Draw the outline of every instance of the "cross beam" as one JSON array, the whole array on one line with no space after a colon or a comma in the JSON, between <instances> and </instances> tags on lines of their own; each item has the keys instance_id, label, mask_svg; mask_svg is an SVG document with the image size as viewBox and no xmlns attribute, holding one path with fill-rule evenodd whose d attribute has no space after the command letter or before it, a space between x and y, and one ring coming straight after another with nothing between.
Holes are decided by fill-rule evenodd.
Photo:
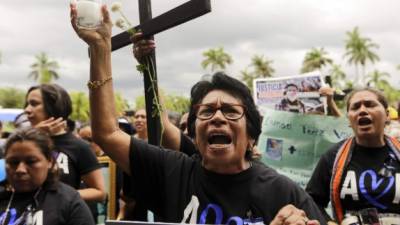
<instances>
[{"instance_id":1,"label":"cross beam","mask_svg":"<svg viewBox=\"0 0 400 225\"><path fill-rule=\"evenodd\" d=\"M211 7L210 0L191 0L157 17L152 19L151 6L151 0L139 0L140 25L133 28L136 30L140 29L145 37L153 39L152 35L156 34L163 31L176 26L203 15L211 11ZM154 103L154 99L158 98L157 74L151 74L146 69L144 72L144 86L147 118L148 140L150 144L156 145L160 144L161 135L160 130L161 130L160 115L153 115L153 111L156 106ZM123 47L131 44L130 34L126 31L112 37L112 51L116 50ZM153 64L154 71L156 71L156 63L155 52L154 50L150 57ZM146 67L150 67L148 61ZM154 87L154 92L150 89Z\"/></svg>"},{"instance_id":2,"label":"cross beam","mask_svg":"<svg viewBox=\"0 0 400 225\"><path fill-rule=\"evenodd\" d=\"M148 20L134 27L135 30L140 29L145 37L151 36L173 27L177 26L193 19L201 16L211 11L211 7L210 0L191 0L169 11L150 20ZM130 34L126 31L112 37L112 51L114 51L131 44ZM179 17L176 16L179 15Z\"/></svg>"}]
</instances>

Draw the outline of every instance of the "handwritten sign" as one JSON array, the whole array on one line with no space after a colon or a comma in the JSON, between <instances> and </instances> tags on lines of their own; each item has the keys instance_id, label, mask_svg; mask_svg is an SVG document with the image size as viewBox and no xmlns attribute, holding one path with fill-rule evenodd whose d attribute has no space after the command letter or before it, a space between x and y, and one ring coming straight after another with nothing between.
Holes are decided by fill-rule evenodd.
<instances>
[{"instance_id":1,"label":"handwritten sign","mask_svg":"<svg viewBox=\"0 0 400 225\"><path fill-rule=\"evenodd\" d=\"M265 164L277 170L282 174L284 174L304 187L308 181L314 168L320 157L329 147L343 139L348 137L352 134L352 130L348 125L348 120L344 117L340 118L322 115L311 115L265 109L264 114L262 128L262 132L259 139L258 146L259 150L263 152L262 160Z\"/></svg>"}]
</instances>

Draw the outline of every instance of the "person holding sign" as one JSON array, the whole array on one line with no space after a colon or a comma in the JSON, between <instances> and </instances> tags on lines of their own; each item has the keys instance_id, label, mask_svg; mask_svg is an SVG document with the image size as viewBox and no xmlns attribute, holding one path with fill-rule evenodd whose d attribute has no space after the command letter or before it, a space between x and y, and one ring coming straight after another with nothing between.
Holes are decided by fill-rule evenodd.
<instances>
[{"instance_id":1,"label":"person holding sign","mask_svg":"<svg viewBox=\"0 0 400 225\"><path fill-rule=\"evenodd\" d=\"M384 135L384 129L390 120L388 112L388 102L381 92L370 88L366 88L352 91L347 98L347 117L353 130L354 136L335 145L321 157L307 186L306 190L313 198L323 211L330 201L332 204L334 220L337 223L347 224L346 220L374 221L379 220L385 224L400 224L400 142L394 138ZM325 215L328 220L332 220L328 214Z\"/></svg>"},{"instance_id":2,"label":"person holding sign","mask_svg":"<svg viewBox=\"0 0 400 225\"><path fill-rule=\"evenodd\" d=\"M75 5L71 4L71 23L78 36L89 45L91 65L89 82L91 117L94 139L109 156L127 173L133 178L133 191L137 201L145 203L147 207L166 222L178 223L183 222L206 224L227 224L234 222L238 224L309 225L325 224L324 218L311 198L295 183L262 164L251 161L251 150L261 131L261 121L249 89L241 82L222 73L217 73L208 80L203 80L194 85L191 91L191 100L188 119L189 135L193 137L201 157L192 158L180 152L166 150L160 147L151 145L128 135L120 130L115 122L116 114L112 81L111 58L111 29L112 25L108 11L104 5L102 9L104 19L102 25L96 30L79 29L76 24L77 17Z\"/></svg>"},{"instance_id":3,"label":"person holding sign","mask_svg":"<svg viewBox=\"0 0 400 225\"><path fill-rule=\"evenodd\" d=\"M59 181L58 176L58 168L53 157L53 144L51 138L47 133L34 128L20 129L10 137L7 142L5 148L5 157L7 178L10 188L0 193L0 224L31 225L35 224L50 225L94 225L95 223L88 208L84 202L80 197L79 193L71 187Z\"/></svg>"}]
</instances>

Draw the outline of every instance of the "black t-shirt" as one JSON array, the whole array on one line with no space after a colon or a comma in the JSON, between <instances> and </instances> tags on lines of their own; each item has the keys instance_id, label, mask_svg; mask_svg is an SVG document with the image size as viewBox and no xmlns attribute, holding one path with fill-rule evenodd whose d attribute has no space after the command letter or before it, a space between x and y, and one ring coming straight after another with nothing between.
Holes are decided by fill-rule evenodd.
<instances>
[{"instance_id":1,"label":"black t-shirt","mask_svg":"<svg viewBox=\"0 0 400 225\"><path fill-rule=\"evenodd\" d=\"M394 160L391 166L395 166L395 173L390 177L386 177L379 175L379 171L383 168L384 163L388 160L390 150L388 146L377 148L369 148L354 144L354 148L351 159L346 170L343 173L341 182L340 195L342 206L344 210L356 211L367 208L377 208L380 213L400 213L400 164L398 160ZM322 156L307 186L306 190L313 198L319 206L326 207L330 199L330 193L329 191L333 165L338 150L343 143L343 141L334 146Z\"/></svg>"},{"instance_id":2,"label":"black t-shirt","mask_svg":"<svg viewBox=\"0 0 400 225\"><path fill-rule=\"evenodd\" d=\"M71 188L71 187L60 182L37 191L28 193L15 193L11 200L11 193L5 192L0 194L0 224L9 224L22 225L26 224L27 220L33 220L33 224L54 225L93 225L95 224L89 210L86 205L80 197L77 191ZM6 210L9 203L10 205L8 212L6 214ZM4 219L6 219L6 223L3 223Z\"/></svg>"},{"instance_id":3,"label":"black t-shirt","mask_svg":"<svg viewBox=\"0 0 400 225\"><path fill-rule=\"evenodd\" d=\"M185 135L182 131L180 134L181 138L179 139L181 140L180 144L179 151L186 154L186 155L191 156L197 153L199 153L198 152L195 145L189 136Z\"/></svg>"},{"instance_id":4,"label":"black t-shirt","mask_svg":"<svg viewBox=\"0 0 400 225\"><path fill-rule=\"evenodd\" d=\"M137 221L147 221L147 210L144 205L146 205L138 200L134 200L135 202L135 206L132 212L127 212L126 211L124 220ZM198 153L194 144L192 140L187 136L182 133L184 132L180 132L181 138L180 147L179 151L189 156L196 155L194 154ZM131 199L134 199L132 195L134 193L133 188L134 188L133 181L130 176L125 173L123 173L123 192L128 201ZM157 215L155 215L155 220L158 221L162 221L162 219Z\"/></svg>"},{"instance_id":5,"label":"black t-shirt","mask_svg":"<svg viewBox=\"0 0 400 225\"><path fill-rule=\"evenodd\" d=\"M89 144L82 140L76 137L70 132L57 136L52 137L55 147L55 156L60 172L60 180L65 183L77 189L80 187L81 176L100 168L100 164L99 164L95 155L92 151Z\"/></svg>"},{"instance_id":6,"label":"black t-shirt","mask_svg":"<svg viewBox=\"0 0 400 225\"><path fill-rule=\"evenodd\" d=\"M165 222L182 222L185 210L191 212L185 222L189 221L202 224L223 224L233 221L246 224L259 222L269 224L281 208L288 204L292 204L297 207L304 210L309 218L321 220L321 224L325 224L325 220L312 199L299 187L290 180L262 164L256 162L248 169L235 175L223 175L209 171L202 167L199 158L190 157L180 152L175 151L163 150L158 147L150 145L142 141L132 138L130 149L130 161L132 177L134 181L134 194L135 198L147 204L148 208L163 218Z\"/></svg>"},{"instance_id":7,"label":"black t-shirt","mask_svg":"<svg viewBox=\"0 0 400 225\"><path fill-rule=\"evenodd\" d=\"M128 204L133 204L130 202L134 201L135 203L133 208L127 207L125 207L125 214L123 220L134 221L147 221L147 209L145 206L145 204L140 201L138 201L133 197L134 189L133 181L129 175L123 172L122 183L123 196L125 199L125 203Z\"/></svg>"}]
</instances>

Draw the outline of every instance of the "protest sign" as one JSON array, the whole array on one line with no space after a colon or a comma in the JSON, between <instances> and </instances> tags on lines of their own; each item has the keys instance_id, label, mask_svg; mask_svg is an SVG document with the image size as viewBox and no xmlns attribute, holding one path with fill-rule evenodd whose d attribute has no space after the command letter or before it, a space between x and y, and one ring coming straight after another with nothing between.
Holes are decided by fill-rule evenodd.
<instances>
[{"instance_id":1,"label":"protest sign","mask_svg":"<svg viewBox=\"0 0 400 225\"><path fill-rule=\"evenodd\" d=\"M324 84L319 72L312 72L310 73L287 77L269 78L255 79L253 84L254 90L254 97L256 104L260 107L260 111L263 112L265 108L301 113L316 114L326 114L326 100L320 97L319 90Z\"/></svg>"},{"instance_id":2,"label":"protest sign","mask_svg":"<svg viewBox=\"0 0 400 225\"><path fill-rule=\"evenodd\" d=\"M348 137L352 134L352 130L348 125L348 120L344 117L336 117L320 115L311 115L265 109L265 113L263 118L262 131L259 139L258 146L259 150L262 151L262 161L267 165L277 170L282 174L287 176L299 184L304 187L308 181L314 168L320 157L329 147L343 139Z\"/></svg>"}]
</instances>

